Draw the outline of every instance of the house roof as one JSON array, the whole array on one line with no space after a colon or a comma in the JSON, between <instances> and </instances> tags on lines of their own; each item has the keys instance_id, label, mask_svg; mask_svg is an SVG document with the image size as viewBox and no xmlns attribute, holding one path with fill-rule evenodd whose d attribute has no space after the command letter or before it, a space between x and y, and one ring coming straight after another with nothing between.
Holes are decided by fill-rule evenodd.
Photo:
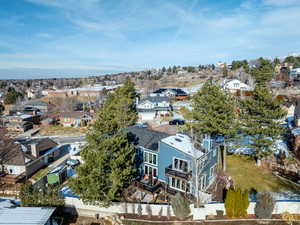
<instances>
[{"instance_id":1,"label":"house roof","mask_svg":"<svg viewBox=\"0 0 300 225\"><path fill-rule=\"evenodd\" d=\"M149 101L155 103L162 102L167 101L165 102L169 102L169 98L168 97L154 96L149 96L151 97L147 97L141 100L141 102Z\"/></svg>"},{"instance_id":2,"label":"house roof","mask_svg":"<svg viewBox=\"0 0 300 225\"><path fill-rule=\"evenodd\" d=\"M37 159L31 153L31 144L36 144L36 147L39 153L53 148L59 145L51 139L49 138L44 138L42 139L34 139L26 140L28 139L21 140L21 139L14 142L13 140L7 141L4 143L0 145L0 155L3 159L4 160L4 164L12 165L16 165L23 166L27 164L28 162L29 161L25 159L33 160Z\"/></svg>"},{"instance_id":3,"label":"house roof","mask_svg":"<svg viewBox=\"0 0 300 225\"><path fill-rule=\"evenodd\" d=\"M204 153L194 147L194 144L192 143L192 139L188 136L184 134L177 134L165 138L161 140L162 142L167 144L184 153L190 156L197 158L201 157Z\"/></svg>"},{"instance_id":4,"label":"house roof","mask_svg":"<svg viewBox=\"0 0 300 225\"><path fill-rule=\"evenodd\" d=\"M158 144L160 140L169 136L171 136L169 134L157 131L154 131L147 128L143 128L136 126L131 126L126 129L128 133L130 138L134 145L143 147L154 151L158 151Z\"/></svg>"},{"instance_id":5,"label":"house roof","mask_svg":"<svg viewBox=\"0 0 300 225\"><path fill-rule=\"evenodd\" d=\"M35 225L42 225L46 224L49 219L53 213L54 213L55 209L54 207L19 207L7 208L5 207L0 210L0 224L2 220L3 222L4 220L5 224L16 225L26 224Z\"/></svg>"},{"instance_id":6,"label":"house roof","mask_svg":"<svg viewBox=\"0 0 300 225\"><path fill-rule=\"evenodd\" d=\"M148 109L145 109L141 108L143 109L139 108L137 109L139 113L140 112L149 112L164 111L169 111L172 109L169 107L156 107Z\"/></svg>"},{"instance_id":7,"label":"house roof","mask_svg":"<svg viewBox=\"0 0 300 225\"><path fill-rule=\"evenodd\" d=\"M48 106L48 103L41 101L34 101L26 103L26 105L35 106Z\"/></svg>"},{"instance_id":8,"label":"house roof","mask_svg":"<svg viewBox=\"0 0 300 225\"><path fill-rule=\"evenodd\" d=\"M180 96L187 96L187 93L181 89L177 88L161 88L153 92L155 94L160 94L166 91L171 91L175 93L175 95Z\"/></svg>"}]
</instances>

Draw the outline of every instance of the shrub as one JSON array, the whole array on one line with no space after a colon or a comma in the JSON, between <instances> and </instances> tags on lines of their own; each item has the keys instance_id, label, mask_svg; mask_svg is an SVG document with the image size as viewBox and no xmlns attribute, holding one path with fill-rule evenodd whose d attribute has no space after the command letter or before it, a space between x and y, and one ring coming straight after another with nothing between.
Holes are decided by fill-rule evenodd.
<instances>
[{"instance_id":1,"label":"shrub","mask_svg":"<svg viewBox=\"0 0 300 225\"><path fill-rule=\"evenodd\" d=\"M168 204L167 211L167 218L169 219L171 216L170 204L169 206Z\"/></svg>"},{"instance_id":2,"label":"shrub","mask_svg":"<svg viewBox=\"0 0 300 225\"><path fill-rule=\"evenodd\" d=\"M182 196L182 194L178 192L171 200L171 204L173 211L175 215L176 216L182 218L186 217L190 215L190 211L189 202L186 198Z\"/></svg>"},{"instance_id":3,"label":"shrub","mask_svg":"<svg viewBox=\"0 0 300 225\"><path fill-rule=\"evenodd\" d=\"M226 196L225 203L226 215L230 218L236 218L245 217L247 214L247 210L249 206L249 202L248 191L240 191L242 190L238 188L237 190L229 189Z\"/></svg>"},{"instance_id":4,"label":"shrub","mask_svg":"<svg viewBox=\"0 0 300 225\"><path fill-rule=\"evenodd\" d=\"M140 215L141 217L142 213L142 208L141 204L138 204L137 212L139 216Z\"/></svg>"},{"instance_id":5,"label":"shrub","mask_svg":"<svg viewBox=\"0 0 300 225\"><path fill-rule=\"evenodd\" d=\"M161 207L159 212L158 215L160 217L162 217L163 211L163 207Z\"/></svg>"},{"instance_id":6,"label":"shrub","mask_svg":"<svg viewBox=\"0 0 300 225\"><path fill-rule=\"evenodd\" d=\"M261 219L268 219L272 217L272 213L274 209L275 205L275 203L274 199L270 193L266 192L262 192L257 195L257 201L254 210L256 216Z\"/></svg>"},{"instance_id":7,"label":"shrub","mask_svg":"<svg viewBox=\"0 0 300 225\"><path fill-rule=\"evenodd\" d=\"M151 217L152 215L152 210L150 204L147 204L146 207L146 211L148 216Z\"/></svg>"}]
</instances>

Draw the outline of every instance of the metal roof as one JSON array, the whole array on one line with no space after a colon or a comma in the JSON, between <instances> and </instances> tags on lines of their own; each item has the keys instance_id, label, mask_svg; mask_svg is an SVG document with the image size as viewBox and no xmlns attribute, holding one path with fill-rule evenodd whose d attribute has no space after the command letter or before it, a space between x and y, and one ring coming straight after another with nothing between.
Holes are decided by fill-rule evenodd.
<instances>
[{"instance_id":1,"label":"metal roof","mask_svg":"<svg viewBox=\"0 0 300 225\"><path fill-rule=\"evenodd\" d=\"M28 225L45 225L55 210L55 208L51 207L17 207L15 208L4 208L0 209L0 224L19 225L25 224Z\"/></svg>"}]
</instances>

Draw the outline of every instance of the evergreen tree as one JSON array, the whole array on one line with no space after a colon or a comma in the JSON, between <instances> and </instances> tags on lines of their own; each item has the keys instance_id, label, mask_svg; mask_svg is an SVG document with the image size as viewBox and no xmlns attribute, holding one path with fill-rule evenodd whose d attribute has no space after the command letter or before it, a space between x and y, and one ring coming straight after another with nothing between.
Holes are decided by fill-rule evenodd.
<instances>
[{"instance_id":1,"label":"evergreen tree","mask_svg":"<svg viewBox=\"0 0 300 225\"><path fill-rule=\"evenodd\" d=\"M193 99L193 104L194 110L192 111L193 117L197 121L192 124L194 129L198 133L205 134L209 134L212 136L224 136L229 137L235 135L237 127L235 107L235 101L234 97L230 94L222 91L220 87L210 82L206 82L200 91L194 95Z\"/></svg>"},{"instance_id":2,"label":"evergreen tree","mask_svg":"<svg viewBox=\"0 0 300 225\"><path fill-rule=\"evenodd\" d=\"M8 91L5 96L4 101L5 104L15 104L20 96L21 98L22 96L22 94L16 91L14 88L10 87L8 90Z\"/></svg>"},{"instance_id":3,"label":"evergreen tree","mask_svg":"<svg viewBox=\"0 0 300 225\"><path fill-rule=\"evenodd\" d=\"M248 191L242 191L239 187L237 190L229 189L227 193L224 206L225 206L226 214L229 218L238 218L245 217L247 214L247 210L249 206L250 201L249 203Z\"/></svg>"},{"instance_id":4,"label":"evergreen tree","mask_svg":"<svg viewBox=\"0 0 300 225\"><path fill-rule=\"evenodd\" d=\"M224 136L223 162L223 170L226 171L226 140L231 137L235 136L238 128L237 118L236 114L235 107L236 106L234 97L230 93L224 92L221 89L218 85L215 85L210 82L206 82L202 88L198 93L194 95L193 100L193 109L192 113L193 117L196 121L191 125L196 134L208 134L213 137L220 136Z\"/></svg>"},{"instance_id":5,"label":"evergreen tree","mask_svg":"<svg viewBox=\"0 0 300 225\"><path fill-rule=\"evenodd\" d=\"M174 65L172 69L172 72L175 73L177 72L177 67Z\"/></svg>"},{"instance_id":6,"label":"evergreen tree","mask_svg":"<svg viewBox=\"0 0 300 225\"><path fill-rule=\"evenodd\" d=\"M228 77L228 69L226 63L223 68L223 77Z\"/></svg>"},{"instance_id":7,"label":"evergreen tree","mask_svg":"<svg viewBox=\"0 0 300 225\"><path fill-rule=\"evenodd\" d=\"M106 207L109 206L112 201L117 200L121 200L123 189L129 186L133 180L135 171L134 166L135 151L133 146L129 144L126 133L120 132L113 135L106 135L95 137L88 137L88 145L82 150L81 155L84 162L77 169L77 176L71 183L72 190L81 197L84 202L98 205Z\"/></svg>"},{"instance_id":8,"label":"evergreen tree","mask_svg":"<svg viewBox=\"0 0 300 225\"><path fill-rule=\"evenodd\" d=\"M272 64L269 60L261 58L259 60L260 66L256 68L254 68L251 72L251 74L255 80L256 84L259 85L264 86L269 82L270 82L273 77L273 69L274 71Z\"/></svg>"},{"instance_id":9,"label":"evergreen tree","mask_svg":"<svg viewBox=\"0 0 300 225\"><path fill-rule=\"evenodd\" d=\"M101 109L98 114L98 118L95 122L91 128L90 126L89 135L92 136L96 136L93 138L97 138L97 136L105 134L111 134L121 129L129 126L134 124L137 120L138 116L137 114L135 102L136 94L134 86L132 82L128 80L122 87L118 88L113 92L109 94L106 101Z\"/></svg>"},{"instance_id":10,"label":"evergreen tree","mask_svg":"<svg viewBox=\"0 0 300 225\"><path fill-rule=\"evenodd\" d=\"M163 65L162 70L163 73L166 72L166 67L164 66Z\"/></svg>"},{"instance_id":11,"label":"evergreen tree","mask_svg":"<svg viewBox=\"0 0 300 225\"><path fill-rule=\"evenodd\" d=\"M40 190L40 189L34 187L31 182L27 182L21 186L19 197L21 200L22 206L33 206L37 207L48 206L60 206L64 205L64 200L63 196L59 193L59 187L57 186L52 186L44 187L44 188Z\"/></svg>"},{"instance_id":12,"label":"evergreen tree","mask_svg":"<svg viewBox=\"0 0 300 225\"><path fill-rule=\"evenodd\" d=\"M260 86L256 86L254 90L253 97L244 100L241 103L242 112L240 116L241 126L243 133L251 136L254 144L250 145L256 150L255 155L256 157L261 158L271 153L271 147L275 140L283 133L284 129L280 125L278 120L283 118L287 113L281 108L280 103L272 94L269 90L265 88Z\"/></svg>"}]
</instances>

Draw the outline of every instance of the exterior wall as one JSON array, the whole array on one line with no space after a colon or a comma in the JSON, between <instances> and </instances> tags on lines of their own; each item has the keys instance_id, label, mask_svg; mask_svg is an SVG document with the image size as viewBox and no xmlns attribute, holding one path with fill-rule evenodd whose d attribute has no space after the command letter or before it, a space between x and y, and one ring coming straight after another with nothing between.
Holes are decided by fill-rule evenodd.
<instances>
[{"instance_id":1,"label":"exterior wall","mask_svg":"<svg viewBox=\"0 0 300 225\"><path fill-rule=\"evenodd\" d=\"M156 115L156 112L139 112L138 115L139 113L139 118L144 121L147 121L154 120Z\"/></svg>"},{"instance_id":2,"label":"exterior wall","mask_svg":"<svg viewBox=\"0 0 300 225\"><path fill-rule=\"evenodd\" d=\"M158 173L158 179L167 183L169 183L168 176L165 175L165 168L166 168L172 164L173 164L173 159L176 158L182 159L187 161L188 163L188 171L192 171L195 166L193 159L189 156L177 150L173 147L166 144L162 142L159 142L159 146ZM191 188L191 194L195 194L194 182L194 178L192 181Z\"/></svg>"},{"instance_id":3,"label":"exterior wall","mask_svg":"<svg viewBox=\"0 0 300 225\"><path fill-rule=\"evenodd\" d=\"M10 174L17 175L19 175L25 172L25 166L8 165L4 165L5 170Z\"/></svg>"},{"instance_id":4,"label":"exterior wall","mask_svg":"<svg viewBox=\"0 0 300 225\"><path fill-rule=\"evenodd\" d=\"M206 154L199 159L197 167L198 169L198 181L200 182L202 176L204 176L206 177L205 182L205 186L203 190L204 190L214 181L215 177L216 167L217 167L219 151L220 151L219 148L214 148ZM196 177L196 172L194 169L193 173L193 177Z\"/></svg>"},{"instance_id":5,"label":"exterior wall","mask_svg":"<svg viewBox=\"0 0 300 225\"><path fill-rule=\"evenodd\" d=\"M138 203L112 203L112 205L111 206L107 208L90 205L86 205L79 199L67 197L65 199L65 207L70 209L75 208L79 216L87 216L94 217L98 213L99 217L103 217L110 216L122 213L133 213L137 213ZM159 215L159 211L163 208L162 216L167 216L167 211L168 205L156 204L141 204L142 208L142 213L143 215L147 215L146 205L150 205L152 212L153 215ZM170 208L171 216L174 216L174 214L171 206Z\"/></svg>"},{"instance_id":6,"label":"exterior wall","mask_svg":"<svg viewBox=\"0 0 300 225\"><path fill-rule=\"evenodd\" d=\"M32 162L27 165L26 166L26 176L30 176L36 172L38 170L43 167L45 163L44 162L43 158L39 158L39 159Z\"/></svg>"},{"instance_id":7,"label":"exterior wall","mask_svg":"<svg viewBox=\"0 0 300 225\"><path fill-rule=\"evenodd\" d=\"M114 203L109 207L107 208L84 204L80 199L67 197L65 199L65 205L66 209L71 209L75 208L76 212L71 211L75 213L77 212L79 216L95 217L98 213L99 217L103 217L115 215L122 213L133 213L137 214L137 208L139 204L135 203ZM223 203L212 203L210 204L205 204L203 208L196 208L192 205L190 205L192 215L194 220L205 220L207 215L217 215L215 210L223 210L225 215L226 213L225 208ZM277 201L273 213L274 214L280 214L284 212L288 212L292 214L297 214L300 210L300 202L298 201L290 202L292 201ZM159 215L159 212L162 208L162 216L167 216L167 210L168 206L164 204L141 204L142 208L142 214L147 215L146 205L150 205L153 215ZM246 213L250 214L254 214L255 203L251 202ZM171 207L170 206L171 216L175 215L174 214Z\"/></svg>"},{"instance_id":8,"label":"exterior wall","mask_svg":"<svg viewBox=\"0 0 300 225\"><path fill-rule=\"evenodd\" d=\"M217 215L215 210L223 210L224 212L224 216L226 213L225 208L223 203L213 203L211 204L205 204L204 208L192 208L193 219L196 220L201 220L205 219L207 215ZM273 214L280 214L284 212L294 213L295 214L299 213L300 209L300 202L298 201L293 202L289 201L283 202L285 201L279 201L277 202L276 202L274 210L273 209ZM254 214L255 202L251 202L248 208L247 213L250 214Z\"/></svg>"}]
</instances>

